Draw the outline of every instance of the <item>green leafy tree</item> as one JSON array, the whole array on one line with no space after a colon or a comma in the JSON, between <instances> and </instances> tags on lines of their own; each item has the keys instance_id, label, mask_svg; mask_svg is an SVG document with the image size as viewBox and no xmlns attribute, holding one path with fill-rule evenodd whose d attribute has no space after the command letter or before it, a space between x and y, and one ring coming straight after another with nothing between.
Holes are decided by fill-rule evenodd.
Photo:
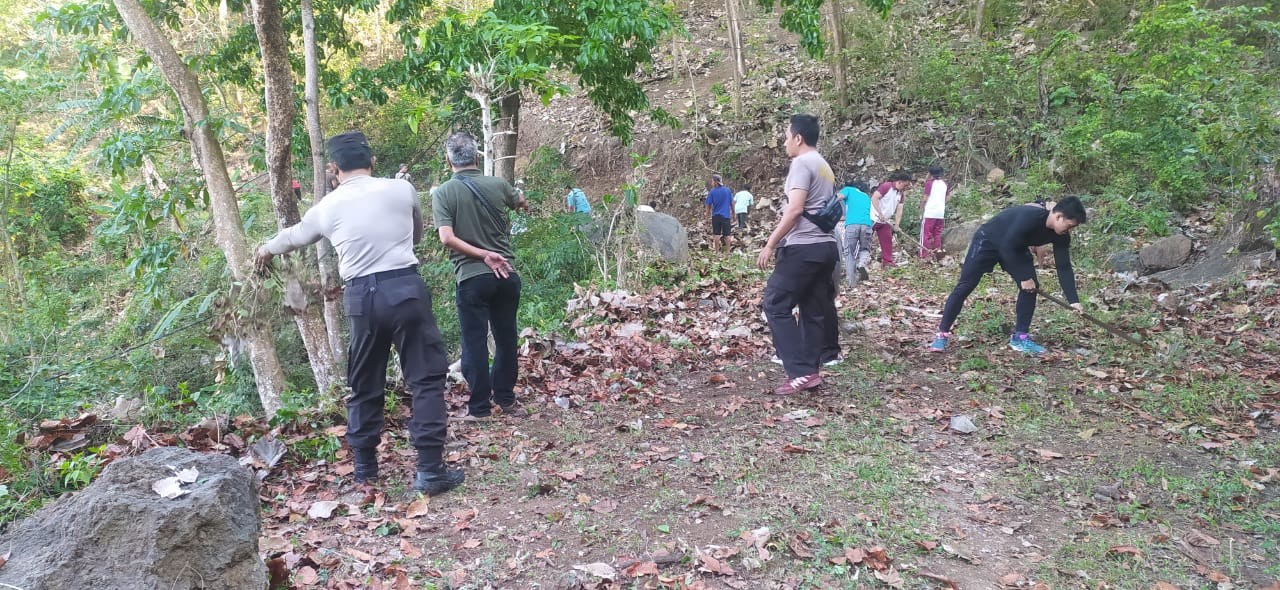
<instances>
[{"instance_id":1,"label":"green leafy tree","mask_svg":"<svg viewBox=\"0 0 1280 590\"><path fill-rule=\"evenodd\" d=\"M1075 97L1064 108L1079 108L1080 115L1063 132L1066 153L1078 164L1072 167L1098 171L1103 182L1113 182L1116 176L1150 195L1167 195L1166 202L1154 204L1184 209L1211 194L1223 194L1251 175L1259 159L1280 149L1280 100L1274 68L1269 67L1262 49L1251 44L1250 32L1275 32L1274 24L1264 19L1267 9L1242 7L1205 9L1190 1L1163 4L1137 23L1127 35L1133 50L1110 59L1098 69L1083 71L1070 87L1061 88L1052 94Z\"/></svg>"},{"instance_id":2,"label":"green leafy tree","mask_svg":"<svg viewBox=\"0 0 1280 590\"><path fill-rule=\"evenodd\" d=\"M467 99L479 104L482 118L489 117L491 105L497 104L499 117L492 134L497 174L513 180L522 91L531 91L546 101L566 87L555 79L553 69L568 72L595 106L608 117L611 133L629 142L635 122L633 113L645 113L664 123L674 124L674 119L663 110L652 108L634 74L651 61L658 43L677 26L671 5L641 0L579 0L549 3L531 0L497 0L491 10L475 13L447 12L440 16L420 1L403 0L392 5L387 18L401 24L397 35L407 52L402 60L352 73L341 93L385 102L387 88L405 88L458 102Z\"/></svg>"}]
</instances>

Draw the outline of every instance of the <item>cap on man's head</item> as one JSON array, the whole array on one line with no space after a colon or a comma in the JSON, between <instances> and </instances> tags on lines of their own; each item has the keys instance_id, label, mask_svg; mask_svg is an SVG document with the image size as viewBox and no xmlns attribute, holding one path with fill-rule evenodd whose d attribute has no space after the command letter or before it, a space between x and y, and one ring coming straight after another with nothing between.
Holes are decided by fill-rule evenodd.
<instances>
[{"instance_id":1,"label":"cap on man's head","mask_svg":"<svg viewBox=\"0 0 1280 590\"><path fill-rule=\"evenodd\" d=\"M723 184L723 180L721 175L717 173L718 174L712 174L711 177L712 181L716 183L717 184Z\"/></svg>"},{"instance_id":2,"label":"cap on man's head","mask_svg":"<svg viewBox=\"0 0 1280 590\"><path fill-rule=\"evenodd\" d=\"M333 136L327 141L327 149L329 160L335 163L341 171L347 171L371 167L372 151L365 135L358 131L352 131Z\"/></svg>"}]
</instances>

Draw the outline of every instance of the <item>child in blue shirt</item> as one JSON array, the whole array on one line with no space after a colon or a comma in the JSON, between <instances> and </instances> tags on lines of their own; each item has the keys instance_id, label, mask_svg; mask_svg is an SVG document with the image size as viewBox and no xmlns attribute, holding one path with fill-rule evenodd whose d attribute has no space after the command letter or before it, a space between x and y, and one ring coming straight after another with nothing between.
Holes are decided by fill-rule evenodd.
<instances>
[{"instance_id":1,"label":"child in blue shirt","mask_svg":"<svg viewBox=\"0 0 1280 590\"><path fill-rule=\"evenodd\" d=\"M868 187L865 182L849 179L838 193L844 200L846 213L842 253L844 262L846 280L851 288L856 286L859 281L868 279L866 265L869 260L872 232L871 199L867 193Z\"/></svg>"}]
</instances>

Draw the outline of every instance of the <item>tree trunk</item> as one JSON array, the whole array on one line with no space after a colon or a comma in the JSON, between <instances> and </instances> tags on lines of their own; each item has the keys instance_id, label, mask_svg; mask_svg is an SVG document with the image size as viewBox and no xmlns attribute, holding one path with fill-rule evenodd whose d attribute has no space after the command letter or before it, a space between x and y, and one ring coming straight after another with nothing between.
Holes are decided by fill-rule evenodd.
<instances>
[{"instance_id":1,"label":"tree trunk","mask_svg":"<svg viewBox=\"0 0 1280 590\"><path fill-rule=\"evenodd\" d=\"M1237 251L1242 252L1254 252L1264 250L1274 250L1280 248L1280 243L1276 242L1270 226L1277 222L1277 216L1280 211L1280 179L1275 164L1263 164L1260 168L1255 190L1256 198L1242 204L1235 218L1238 230Z\"/></svg>"},{"instance_id":2,"label":"tree trunk","mask_svg":"<svg viewBox=\"0 0 1280 590\"><path fill-rule=\"evenodd\" d=\"M324 142L319 113L318 62L315 35L314 13L311 0L302 0L301 7L305 60L305 79L304 102L306 109L306 124L311 148L313 172L313 201L320 201L329 190L325 169ZM342 286L337 272L336 253L328 240L323 238L317 244L317 258L327 337L335 365L340 367L346 363L346 349L341 335L342 315L340 304Z\"/></svg>"},{"instance_id":3,"label":"tree trunk","mask_svg":"<svg viewBox=\"0 0 1280 590\"><path fill-rule=\"evenodd\" d=\"M515 183L515 169L519 127L519 118L521 106L521 95L519 91L514 91L499 99L499 118L495 148L495 164L496 174L511 183Z\"/></svg>"},{"instance_id":4,"label":"tree trunk","mask_svg":"<svg viewBox=\"0 0 1280 590\"><path fill-rule=\"evenodd\" d=\"M842 3L838 0L830 0L833 49L831 64L838 102L843 109L847 109L850 104L845 55L844 15Z\"/></svg>"},{"instance_id":5,"label":"tree trunk","mask_svg":"<svg viewBox=\"0 0 1280 590\"><path fill-rule=\"evenodd\" d=\"M23 277L19 259L11 236L8 230L9 221L7 214L7 210L10 199L10 188L11 168L15 147L14 143L18 122L16 118L11 126L7 144L7 154L5 166L5 180L3 194L3 198L0 202L0 241L6 251L11 265L12 275L10 292L17 293L20 306L25 308L26 304L25 295L25 281Z\"/></svg>"},{"instance_id":6,"label":"tree trunk","mask_svg":"<svg viewBox=\"0 0 1280 590\"><path fill-rule=\"evenodd\" d=\"M728 16L729 32L729 43L732 57L734 61L734 78L735 82L734 101L734 111L741 118L742 112L743 81L746 76L745 61L742 49L741 24L739 0L726 0L726 7Z\"/></svg>"},{"instance_id":7,"label":"tree trunk","mask_svg":"<svg viewBox=\"0 0 1280 590\"><path fill-rule=\"evenodd\" d=\"M976 41L980 36L983 25L986 0L977 0L973 31L973 35Z\"/></svg>"},{"instance_id":8,"label":"tree trunk","mask_svg":"<svg viewBox=\"0 0 1280 590\"><path fill-rule=\"evenodd\" d=\"M265 99L267 120L266 141L266 157L273 204L279 227L283 228L297 224L300 220L297 199L292 191L291 148L291 131L296 116L293 99L293 78L288 59L287 37L283 29L281 8L277 0L252 0L251 4L254 22L263 62ZM324 321L308 303L306 297L286 298L286 303L292 312L307 352L318 391L328 392L339 386L338 371ZM299 278L291 276L288 280L301 293ZM302 253L298 253L305 261L309 258Z\"/></svg>"},{"instance_id":9,"label":"tree trunk","mask_svg":"<svg viewBox=\"0 0 1280 590\"><path fill-rule=\"evenodd\" d=\"M138 0L114 0L115 5L129 31L157 67L178 98L183 112L185 128L203 175L209 196L216 240L225 256L234 280L246 284L252 281L252 257L242 226L236 193L227 170L224 154L209 119L208 108L197 79L174 49L171 43L150 18ZM276 352L271 326L248 323L243 328L260 400L267 415L272 417L281 406L281 394L285 386L285 379Z\"/></svg>"},{"instance_id":10,"label":"tree trunk","mask_svg":"<svg viewBox=\"0 0 1280 590\"><path fill-rule=\"evenodd\" d=\"M267 129L265 141L265 153L273 204L279 228L295 225L300 221L297 199L292 188L291 152L292 128L296 116L293 98L293 77L289 62L287 38L283 28L281 7L278 0L250 0L263 66ZM318 392L329 392L340 386L337 369L323 319L305 297L286 298L286 305L292 312L306 350ZM289 276L288 283L301 283L296 276ZM302 293L301 284L295 284L294 291Z\"/></svg>"},{"instance_id":11,"label":"tree trunk","mask_svg":"<svg viewBox=\"0 0 1280 590\"><path fill-rule=\"evenodd\" d=\"M469 75L471 86L468 95L479 103L481 115L483 139L482 152L483 162L482 171L484 175L490 176L494 174L493 148L494 144L494 130L492 112L492 97L495 91L493 79L495 64L491 62L483 68L474 65L470 67Z\"/></svg>"}]
</instances>

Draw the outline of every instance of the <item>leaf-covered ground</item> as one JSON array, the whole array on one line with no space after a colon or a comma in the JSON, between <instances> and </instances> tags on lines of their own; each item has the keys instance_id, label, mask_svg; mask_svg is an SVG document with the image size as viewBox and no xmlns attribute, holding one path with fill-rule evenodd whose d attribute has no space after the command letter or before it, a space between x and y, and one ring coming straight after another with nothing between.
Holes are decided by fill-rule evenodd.
<instances>
[{"instance_id":1,"label":"leaf-covered ground","mask_svg":"<svg viewBox=\"0 0 1280 590\"><path fill-rule=\"evenodd\" d=\"M828 385L812 394L781 398L768 392L781 379L756 305L764 276L748 269L746 255L660 282L687 286L634 293L584 291L573 303L572 338L558 340L527 333L521 380L535 417L451 424L448 458L467 469L467 484L439 498L419 498L410 489L413 455L399 427L390 429L381 450L386 478L377 490L353 487L340 427L292 432L289 459L264 482L264 556L284 583L299 588L1277 588L1280 577L1280 395L1276 387L1280 299L1275 276L1255 276L1228 287L1171 294L1181 303L1165 308L1152 303L1166 292L1155 286L1109 287L1106 277L1084 277L1099 315L1128 327L1158 349L1149 355L1048 306L1040 308L1036 331L1055 352L1040 359L1020 356L1003 346L1013 301L998 276L983 283L956 329L963 337L943 356L924 352L952 268L916 265L890 272L841 295L846 362L830 370ZM949 427L961 415L977 428L968 435ZM450 393L451 408L460 413L465 393L457 386ZM403 420L407 404L396 399L391 412Z\"/></svg>"}]
</instances>

